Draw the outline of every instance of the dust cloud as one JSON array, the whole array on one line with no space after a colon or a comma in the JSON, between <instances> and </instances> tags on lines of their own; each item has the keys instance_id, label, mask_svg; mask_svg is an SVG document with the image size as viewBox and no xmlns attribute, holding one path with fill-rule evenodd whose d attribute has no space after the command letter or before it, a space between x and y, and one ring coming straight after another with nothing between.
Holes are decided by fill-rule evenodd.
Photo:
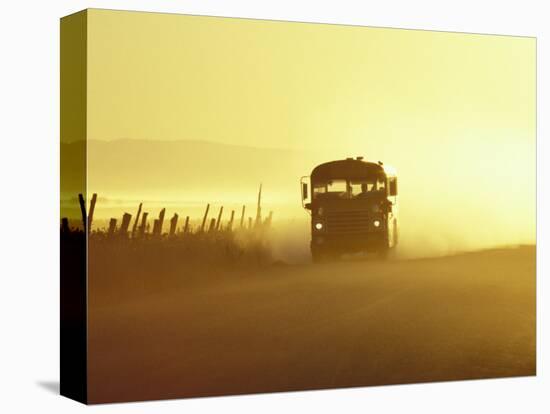
<instances>
[{"instance_id":1,"label":"dust cloud","mask_svg":"<svg viewBox=\"0 0 550 414\"><path fill-rule=\"evenodd\" d=\"M372 137L353 146L297 150L249 147L197 141L144 141L136 140L90 141L88 145L89 167L88 184L89 194L98 192L99 200L95 214L97 226L113 217L119 217L125 212L134 213L139 202L143 202L145 210L154 218L162 208L167 208L167 216L177 212L180 217L191 216L191 222L200 221L206 204L210 202L213 215L222 205L227 215L234 209L237 217L245 204L246 218L255 216L258 186L263 183L262 213L266 216L270 211L274 212L272 238L274 258L287 262L301 262L309 260L309 214L302 208L299 183L300 177L309 175L312 169L320 163L360 155L371 161L381 161L396 168L398 177L398 206L399 244L396 255L403 258L437 256L495 247L536 243L536 196L535 141L526 136L513 136L495 131L481 138L472 134L425 138L414 140L404 147L404 134L394 137Z\"/></svg>"},{"instance_id":2,"label":"dust cloud","mask_svg":"<svg viewBox=\"0 0 550 414\"><path fill-rule=\"evenodd\" d=\"M419 140L413 152L404 151L397 142L369 143L356 149L320 152L308 159L310 170L320 162L360 155L374 161L380 160L395 167L398 174L398 211L399 243L394 258L434 257L498 247L534 244L536 240L536 192L535 145L533 140L512 138L504 134L477 139L470 137L457 137L439 142ZM300 208L292 209L289 196L286 213L293 219L278 221L273 239L275 255L291 260L308 257L309 229L309 214ZM294 196L294 206L300 206L297 185Z\"/></svg>"}]
</instances>

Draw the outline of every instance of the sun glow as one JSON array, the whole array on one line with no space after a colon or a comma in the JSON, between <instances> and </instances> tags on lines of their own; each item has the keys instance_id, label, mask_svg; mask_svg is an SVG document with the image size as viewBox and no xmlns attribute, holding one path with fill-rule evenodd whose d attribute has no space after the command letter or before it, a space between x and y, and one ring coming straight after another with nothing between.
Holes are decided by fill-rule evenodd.
<instances>
[{"instance_id":1,"label":"sun glow","mask_svg":"<svg viewBox=\"0 0 550 414\"><path fill-rule=\"evenodd\" d=\"M277 22L89 10L88 127L89 191L103 195L106 199L157 200L159 205L180 199L180 208L198 215L206 202L222 204L235 209L242 204L253 206L258 185L263 182L265 209L274 209L276 218L307 220L300 203L299 179L319 163L358 155L395 166L398 172L403 246L452 245L481 246L535 241L535 39L527 38ZM106 215L123 212L113 207Z\"/></svg>"}]
</instances>

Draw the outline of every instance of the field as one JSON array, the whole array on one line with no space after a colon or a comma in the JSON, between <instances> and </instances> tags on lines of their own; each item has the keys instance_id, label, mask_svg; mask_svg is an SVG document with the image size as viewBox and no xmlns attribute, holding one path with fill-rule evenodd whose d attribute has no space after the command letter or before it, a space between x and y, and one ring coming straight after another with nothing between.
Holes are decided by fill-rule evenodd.
<instances>
[{"instance_id":1,"label":"field","mask_svg":"<svg viewBox=\"0 0 550 414\"><path fill-rule=\"evenodd\" d=\"M91 402L121 401L325 388L535 375L535 247L524 247L482 251L445 257L382 262L375 260L351 260L314 266L310 264L292 265L259 262L226 270L218 266L159 266L157 271L147 275L135 275L136 281L154 277L156 289L126 290L129 280L122 278L118 296L104 295L106 290L117 291L116 270L101 277L91 268L89 276L89 312L88 321L89 355L89 397Z\"/></svg>"}]
</instances>

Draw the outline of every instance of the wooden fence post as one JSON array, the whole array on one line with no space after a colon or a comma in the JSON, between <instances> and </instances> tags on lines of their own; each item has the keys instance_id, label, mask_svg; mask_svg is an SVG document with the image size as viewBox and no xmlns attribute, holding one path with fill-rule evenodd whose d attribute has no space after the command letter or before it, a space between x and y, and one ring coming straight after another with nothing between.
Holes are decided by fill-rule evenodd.
<instances>
[{"instance_id":1,"label":"wooden fence post","mask_svg":"<svg viewBox=\"0 0 550 414\"><path fill-rule=\"evenodd\" d=\"M139 237L143 237L144 236L147 223L147 220L148 212L143 212L141 223L139 230Z\"/></svg>"},{"instance_id":2,"label":"wooden fence post","mask_svg":"<svg viewBox=\"0 0 550 414\"><path fill-rule=\"evenodd\" d=\"M189 230L189 216L186 216L184 228L184 233L187 233Z\"/></svg>"},{"instance_id":3,"label":"wooden fence post","mask_svg":"<svg viewBox=\"0 0 550 414\"><path fill-rule=\"evenodd\" d=\"M258 195L257 204L257 209L256 213L255 226L259 226L261 223L262 222L261 217L261 202L262 188L262 184L260 184Z\"/></svg>"},{"instance_id":4,"label":"wooden fence post","mask_svg":"<svg viewBox=\"0 0 550 414\"><path fill-rule=\"evenodd\" d=\"M170 224L170 228L169 235L174 237L175 233L178 220L178 215L176 212L172 218L171 217Z\"/></svg>"},{"instance_id":5,"label":"wooden fence post","mask_svg":"<svg viewBox=\"0 0 550 414\"><path fill-rule=\"evenodd\" d=\"M131 235L133 239L135 237L138 226L138 223L139 221L142 208L142 203L139 204L139 205L137 214L135 220L132 230L132 231Z\"/></svg>"},{"instance_id":6,"label":"wooden fence post","mask_svg":"<svg viewBox=\"0 0 550 414\"><path fill-rule=\"evenodd\" d=\"M232 209L230 219L227 228L228 231L232 231L233 224L234 220L235 211L233 210Z\"/></svg>"},{"instance_id":7,"label":"wooden fence post","mask_svg":"<svg viewBox=\"0 0 550 414\"><path fill-rule=\"evenodd\" d=\"M159 219L154 219L153 224L153 226L152 235L156 237L156 236L160 234Z\"/></svg>"},{"instance_id":8,"label":"wooden fence post","mask_svg":"<svg viewBox=\"0 0 550 414\"><path fill-rule=\"evenodd\" d=\"M124 212L119 232L120 235L126 237L128 233L128 230L130 223L132 215L128 213Z\"/></svg>"},{"instance_id":9,"label":"wooden fence post","mask_svg":"<svg viewBox=\"0 0 550 414\"><path fill-rule=\"evenodd\" d=\"M209 231L209 232L213 232L215 228L216 223L216 219L214 218L212 218L210 222Z\"/></svg>"},{"instance_id":10,"label":"wooden fence post","mask_svg":"<svg viewBox=\"0 0 550 414\"><path fill-rule=\"evenodd\" d=\"M273 211L270 211L269 215L266 219L264 223L264 225L267 229L268 228L271 226L273 214Z\"/></svg>"},{"instance_id":11,"label":"wooden fence post","mask_svg":"<svg viewBox=\"0 0 550 414\"><path fill-rule=\"evenodd\" d=\"M221 206L219 212L215 227L215 230L218 231L220 227L221 219L223 211L223 206Z\"/></svg>"},{"instance_id":12,"label":"wooden fence post","mask_svg":"<svg viewBox=\"0 0 550 414\"><path fill-rule=\"evenodd\" d=\"M162 230L165 213L165 208L163 208L159 214L159 218L158 219L154 221L153 232L153 236L161 236L162 234Z\"/></svg>"},{"instance_id":13,"label":"wooden fence post","mask_svg":"<svg viewBox=\"0 0 550 414\"><path fill-rule=\"evenodd\" d=\"M162 231L165 214L165 208L164 208L160 211L159 216L159 226L160 234L162 234Z\"/></svg>"},{"instance_id":14,"label":"wooden fence post","mask_svg":"<svg viewBox=\"0 0 550 414\"><path fill-rule=\"evenodd\" d=\"M70 233L69 222L67 217L63 217L62 219L61 228L61 232L65 234L66 234Z\"/></svg>"},{"instance_id":15,"label":"wooden fence post","mask_svg":"<svg viewBox=\"0 0 550 414\"><path fill-rule=\"evenodd\" d=\"M87 222L86 207L83 195L80 193L78 196L80 207L82 218L83 228L85 233L87 230Z\"/></svg>"},{"instance_id":16,"label":"wooden fence post","mask_svg":"<svg viewBox=\"0 0 550 414\"><path fill-rule=\"evenodd\" d=\"M90 203L90 207L88 217L88 224L87 229L88 233L90 233L92 228L93 217L96 203L97 199L97 195L95 192L92 196Z\"/></svg>"},{"instance_id":17,"label":"wooden fence post","mask_svg":"<svg viewBox=\"0 0 550 414\"><path fill-rule=\"evenodd\" d=\"M110 236L114 235L116 229L117 219L115 218L111 218L109 224L108 235Z\"/></svg>"},{"instance_id":18,"label":"wooden fence post","mask_svg":"<svg viewBox=\"0 0 550 414\"><path fill-rule=\"evenodd\" d=\"M206 210L203 218L200 231L203 232L204 232L206 222L210 206L210 204L207 204Z\"/></svg>"}]
</instances>

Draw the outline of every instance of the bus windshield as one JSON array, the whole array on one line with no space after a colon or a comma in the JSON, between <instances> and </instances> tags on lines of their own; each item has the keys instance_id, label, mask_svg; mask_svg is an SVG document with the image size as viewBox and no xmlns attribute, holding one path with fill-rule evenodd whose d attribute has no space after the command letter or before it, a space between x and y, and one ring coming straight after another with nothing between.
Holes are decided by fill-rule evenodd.
<instances>
[{"instance_id":1,"label":"bus windshield","mask_svg":"<svg viewBox=\"0 0 550 414\"><path fill-rule=\"evenodd\" d=\"M323 182L314 183L313 188L313 198L318 200L329 199L348 199L373 197L386 195L386 181L384 177L373 177L369 178L348 180L346 179L336 179Z\"/></svg>"}]
</instances>

